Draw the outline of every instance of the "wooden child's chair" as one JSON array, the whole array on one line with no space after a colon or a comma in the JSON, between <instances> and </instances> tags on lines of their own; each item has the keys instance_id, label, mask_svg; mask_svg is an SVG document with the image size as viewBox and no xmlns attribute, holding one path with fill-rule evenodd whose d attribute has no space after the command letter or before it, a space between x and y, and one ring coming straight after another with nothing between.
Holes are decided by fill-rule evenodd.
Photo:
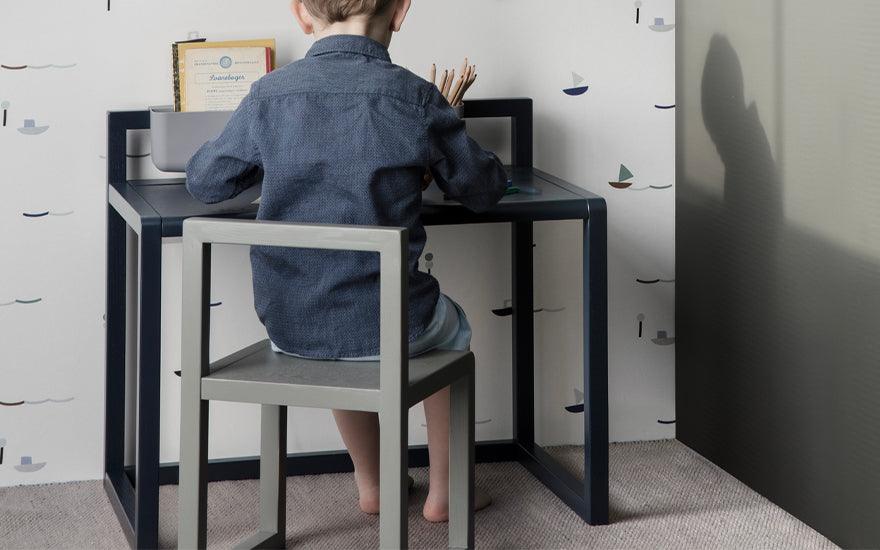
<instances>
[{"instance_id":1,"label":"wooden child's chair","mask_svg":"<svg viewBox=\"0 0 880 550\"><path fill-rule=\"evenodd\" d=\"M286 539L286 406L315 407L378 412L380 424L380 547L385 548L407 547L408 493L408 408L451 384L449 545L455 548L473 548L474 404L474 355L470 352L438 351L408 359L407 296L407 230L394 228L294 224L278 222L218 220L192 218L183 223L183 289L180 484L178 547L206 548L208 400L261 403L260 498L260 524L258 532L240 543L240 548L284 548ZM305 360L273 352L267 339L208 365L211 247L214 243L378 252L380 256L380 362L354 365L349 362Z\"/></svg>"}]
</instances>

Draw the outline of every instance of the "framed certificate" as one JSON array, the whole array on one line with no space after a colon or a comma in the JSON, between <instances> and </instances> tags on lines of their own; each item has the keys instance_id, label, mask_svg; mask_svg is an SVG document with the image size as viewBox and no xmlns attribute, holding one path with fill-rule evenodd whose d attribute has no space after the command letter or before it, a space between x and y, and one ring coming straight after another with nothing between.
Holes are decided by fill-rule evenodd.
<instances>
[{"instance_id":1,"label":"framed certificate","mask_svg":"<svg viewBox=\"0 0 880 550\"><path fill-rule=\"evenodd\" d=\"M242 100L248 93L253 83L273 69L273 46L266 45L266 41L253 41L261 44L211 43L181 44L178 53L178 76L181 111L228 111L236 109Z\"/></svg>"}]
</instances>

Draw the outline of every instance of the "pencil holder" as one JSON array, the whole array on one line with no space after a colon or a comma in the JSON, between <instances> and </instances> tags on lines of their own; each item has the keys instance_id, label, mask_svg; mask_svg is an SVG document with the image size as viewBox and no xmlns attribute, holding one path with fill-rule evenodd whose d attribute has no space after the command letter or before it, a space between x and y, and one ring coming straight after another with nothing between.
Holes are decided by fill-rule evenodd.
<instances>
[{"instance_id":1,"label":"pencil holder","mask_svg":"<svg viewBox=\"0 0 880 550\"><path fill-rule=\"evenodd\" d=\"M459 119L463 119L464 117L464 105L454 106L453 108Z\"/></svg>"},{"instance_id":2,"label":"pencil holder","mask_svg":"<svg viewBox=\"0 0 880 550\"><path fill-rule=\"evenodd\" d=\"M188 161L204 143L217 137L221 133L234 111L182 112L175 112L172 106L150 106L151 156L156 167L161 171L174 172L184 172Z\"/></svg>"}]
</instances>

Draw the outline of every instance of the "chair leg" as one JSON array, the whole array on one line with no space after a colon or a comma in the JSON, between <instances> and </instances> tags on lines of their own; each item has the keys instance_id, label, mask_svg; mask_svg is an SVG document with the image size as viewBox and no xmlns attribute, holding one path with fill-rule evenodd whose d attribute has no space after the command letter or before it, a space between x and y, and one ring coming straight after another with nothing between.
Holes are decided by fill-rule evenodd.
<instances>
[{"instance_id":1,"label":"chair leg","mask_svg":"<svg viewBox=\"0 0 880 550\"><path fill-rule=\"evenodd\" d=\"M472 549L474 545L474 378L472 369L470 374L456 381L451 385L450 396L449 451L449 547Z\"/></svg>"},{"instance_id":2,"label":"chair leg","mask_svg":"<svg viewBox=\"0 0 880 550\"><path fill-rule=\"evenodd\" d=\"M398 401L384 406L380 412L380 549L406 549L408 544L408 410Z\"/></svg>"},{"instance_id":3,"label":"chair leg","mask_svg":"<svg viewBox=\"0 0 880 550\"><path fill-rule=\"evenodd\" d=\"M181 437L179 471L179 506L178 549L204 549L206 545L207 517L207 464L208 430L208 401L201 400L196 392L199 379L184 380L184 385L196 387L193 391L182 390L181 411Z\"/></svg>"},{"instance_id":4,"label":"chair leg","mask_svg":"<svg viewBox=\"0 0 880 550\"><path fill-rule=\"evenodd\" d=\"M286 406L261 405L260 494L260 527L258 532L235 546L240 549L252 549L256 548L279 549L285 548L286 542L286 458L287 410Z\"/></svg>"},{"instance_id":5,"label":"chair leg","mask_svg":"<svg viewBox=\"0 0 880 550\"><path fill-rule=\"evenodd\" d=\"M281 544L276 548L284 548L286 536L286 467L287 407L282 406L262 405L262 419L260 481L260 506L261 530L275 531Z\"/></svg>"}]
</instances>

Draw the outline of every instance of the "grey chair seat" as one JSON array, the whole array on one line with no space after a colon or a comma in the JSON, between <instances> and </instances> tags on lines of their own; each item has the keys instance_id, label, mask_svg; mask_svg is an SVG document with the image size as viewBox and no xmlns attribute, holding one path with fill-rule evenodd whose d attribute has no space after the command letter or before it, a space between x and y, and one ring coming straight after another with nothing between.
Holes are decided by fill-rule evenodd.
<instances>
[{"instance_id":1,"label":"grey chair seat","mask_svg":"<svg viewBox=\"0 0 880 550\"><path fill-rule=\"evenodd\" d=\"M201 379L202 399L323 408L344 408L348 410L378 411L380 395L379 362L329 361L304 359L274 352L268 339L256 343L211 364L209 375ZM473 364L472 352L448 351L433 351L409 359L409 387L406 393L408 407L418 403L435 391L466 375Z\"/></svg>"}]
</instances>

